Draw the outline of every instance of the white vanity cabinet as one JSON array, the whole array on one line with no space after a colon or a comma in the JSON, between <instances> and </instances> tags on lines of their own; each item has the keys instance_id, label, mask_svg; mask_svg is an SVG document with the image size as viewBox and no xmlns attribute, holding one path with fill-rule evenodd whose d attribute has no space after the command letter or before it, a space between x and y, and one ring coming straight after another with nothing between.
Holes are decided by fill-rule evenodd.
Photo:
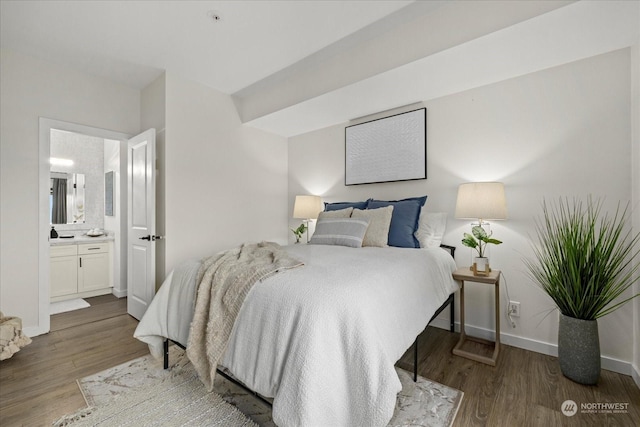
<instances>
[{"instance_id":1,"label":"white vanity cabinet","mask_svg":"<svg viewBox=\"0 0 640 427\"><path fill-rule=\"evenodd\" d=\"M112 264L112 252L111 248L112 242L83 243L57 246L51 246L50 254L51 270L50 274L51 280L51 301L54 302L68 299L88 297L111 293L113 285Z\"/></svg>"},{"instance_id":2,"label":"white vanity cabinet","mask_svg":"<svg viewBox=\"0 0 640 427\"><path fill-rule=\"evenodd\" d=\"M78 262L77 251L77 245L73 245L57 246L50 247L50 270L51 298L57 301L65 299L60 297L77 293Z\"/></svg>"},{"instance_id":3,"label":"white vanity cabinet","mask_svg":"<svg viewBox=\"0 0 640 427\"><path fill-rule=\"evenodd\" d=\"M92 291L103 288L109 288L112 286L110 278L110 243L107 242L92 244L78 244L78 259L79 263L78 274L78 292Z\"/></svg>"}]
</instances>

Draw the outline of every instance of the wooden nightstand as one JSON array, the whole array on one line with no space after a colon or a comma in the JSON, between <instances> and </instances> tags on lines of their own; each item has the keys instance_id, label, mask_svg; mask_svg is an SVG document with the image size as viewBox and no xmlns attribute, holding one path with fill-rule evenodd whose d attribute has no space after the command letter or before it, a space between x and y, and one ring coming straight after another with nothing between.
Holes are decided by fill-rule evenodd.
<instances>
[{"instance_id":1,"label":"wooden nightstand","mask_svg":"<svg viewBox=\"0 0 640 427\"><path fill-rule=\"evenodd\" d=\"M498 357L500 346L500 312L499 308L500 304L499 292L500 270L495 270L491 271L488 276L474 276L472 271L467 267L457 269L453 274L453 278L460 282L460 329L461 335L459 341L453 350L453 354L471 359L480 362L495 366ZM465 311L464 282L466 281L494 285L495 291L495 344L489 341L483 339L467 336L465 332ZM463 344L468 340L490 345L494 344L493 355L489 357L473 353L462 349Z\"/></svg>"}]
</instances>

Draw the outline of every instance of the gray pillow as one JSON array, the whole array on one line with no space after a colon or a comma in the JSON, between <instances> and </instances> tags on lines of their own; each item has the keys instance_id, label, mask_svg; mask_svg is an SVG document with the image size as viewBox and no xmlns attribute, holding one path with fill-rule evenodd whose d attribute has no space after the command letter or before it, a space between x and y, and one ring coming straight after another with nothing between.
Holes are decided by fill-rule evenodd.
<instances>
[{"instance_id":1,"label":"gray pillow","mask_svg":"<svg viewBox=\"0 0 640 427\"><path fill-rule=\"evenodd\" d=\"M363 240L363 246L386 247L388 246L388 240L391 221L394 207L391 205L386 207L366 210L354 209L352 214L352 218L369 219L370 223Z\"/></svg>"},{"instance_id":2,"label":"gray pillow","mask_svg":"<svg viewBox=\"0 0 640 427\"><path fill-rule=\"evenodd\" d=\"M348 208L337 210L319 212L318 219L331 218L350 218L353 210L353 207L348 207Z\"/></svg>"},{"instance_id":3,"label":"gray pillow","mask_svg":"<svg viewBox=\"0 0 640 427\"><path fill-rule=\"evenodd\" d=\"M337 245L358 248L362 246L363 241L367 228L369 224L369 220L365 219L341 218L320 218L316 225L315 231L309 242L310 244L333 245Z\"/></svg>"}]
</instances>

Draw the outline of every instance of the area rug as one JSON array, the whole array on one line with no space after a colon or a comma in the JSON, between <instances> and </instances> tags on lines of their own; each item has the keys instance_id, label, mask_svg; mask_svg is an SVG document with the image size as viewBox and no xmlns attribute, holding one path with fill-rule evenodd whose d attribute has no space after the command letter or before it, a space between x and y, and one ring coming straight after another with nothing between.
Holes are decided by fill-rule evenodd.
<instances>
[{"instance_id":1,"label":"area rug","mask_svg":"<svg viewBox=\"0 0 640 427\"><path fill-rule=\"evenodd\" d=\"M58 314L60 313L72 311L84 308L90 307L90 304L83 299L77 298L68 300L50 303L50 315Z\"/></svg>"},{"instance_id":2,"label":"area rug","mask_svg":"<svg viewBox=\"0 0 640 427\"><path fill-rule=\"evenodd\" d=\"M178 372L192 374L193 369L183 351L175 346L171 346L170 351L171 370L162 370L162 362L148 355L106 370L94 375L80 379L78 383L88 405L100 408L122 395L126 396L139 390L158 389L158 384L162 384ZM398 395L395 412L388 426L415 426L436 427L451 426L455 417L463 396L462 392L421 377L414 383L411 374L396 367L403 389ZM224 401L236 407L252 421L261 426L275 426L271 418L271 409L242 388L218 375L214 384L214 393L220 395Z\"/></svg>"},{"instance_id":3,"label":"area rug","mask_svg":"<svg viewBox=\"0 0 640 427\"><path fill-rule=\"evenodd\" d=\"M210 426L233 427L256 427L255 423L248 418L232 405L224 401L220 395L214 392L208 392L193 369L175 372L169 377L152 385L120 395L103 405L86 409L65 417L55 423L55 427L68 426L102 426L106 427L135 426Z\"/></svg>"}]
</instances>

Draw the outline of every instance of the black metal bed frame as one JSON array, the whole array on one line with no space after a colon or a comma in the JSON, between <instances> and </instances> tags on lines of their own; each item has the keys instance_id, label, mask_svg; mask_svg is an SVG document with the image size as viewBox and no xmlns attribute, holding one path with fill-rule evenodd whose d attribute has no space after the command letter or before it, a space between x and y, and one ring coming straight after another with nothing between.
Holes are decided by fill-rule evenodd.
<instances>
[{"instance_id":1,"label":"black metal bed frame","mask_svg":"<svg viewBox=\"0 0 640 427\"><path fill-rule=\"evenodd\" d=\"M231 382L247 391L249 393L253 395L270 407L272 407L272 404L267 398L252 390L247 386L238 380L226 373L222 370L220 368L216 368L216 372L223 377ZM173 342L176 345L185 351L187 349L179 342L166 338L164 342L164 357L163 366L165 370L169 368L169 341Z\"/></svg>"},{"instance_id":2,"label":"black metal bed frame","mask_svg":"<svg viewBox=\"0 0 640 427\"><path fill-rule=\"evenodd\" d=\"M436 311L429 321L425 329L426 329L433 320L448 306L450 307L450 331L455 333L455 326L454 322L455 318L455 302L454 293L451 293L447 299ZM218 374L252 394L264 403L272 408L272 404L267 398L252 390L244 384L219 368L216 369ZM166 338L163 345L164 360L163 365L164 369L168 369L169 365L169 340L184 350L187 350L183 345L176 341ZM413 345L414 349L414 366L413 379L415 383L417 381L418 359L418 344L420 333L416 338ZM455 257L455 247L447 245L440 245L440 247L448 251L452 257Z\"/></svg>"}]
</instances>

